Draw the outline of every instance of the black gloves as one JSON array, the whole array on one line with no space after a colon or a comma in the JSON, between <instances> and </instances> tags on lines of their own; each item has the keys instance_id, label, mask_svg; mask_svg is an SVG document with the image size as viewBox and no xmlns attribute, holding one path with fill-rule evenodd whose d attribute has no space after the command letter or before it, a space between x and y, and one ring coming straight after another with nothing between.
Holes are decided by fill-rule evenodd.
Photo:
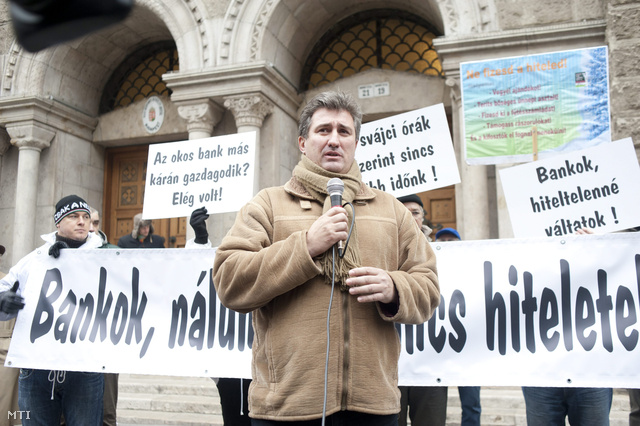
<instances>
[{"instance_id":1,"label":"black gloves","mask_svg":"<svg viewBox=\"0 0 640 426\"><path fill-rule=\"evenodd\" d=\"M13 314L24 308L24 299L16 294L19 287L19 283L17 280L14 285L10 290L0 293L0 311L7 314Z\"/></svg>"},{"instance_id":2,"label":"black gloves","mask_svg":"<svg viewBox=\"0 0 640 426\"><path fill-rule=\"evenodd\" d=\"M202 207L193 211L190 218L190 224L194 230L195 234L195 243L202 244L206 244L208 240L208 234L206 226L206 221L209 216L207 213L206 207Z\"/></svg>"},{"instance_id":3,"label":"black gloves","mask_svg":"<svg viewBox=\"0 0 640 426\"><path fill-rule=\"evenodd\" d=\"M60 250L63 249L69 248L69 247L65 242L61 241L57 241L50 247L49 251L49 255L55 257L53 258L58 258L60 254Z\"/></svg>"}]
</instances>

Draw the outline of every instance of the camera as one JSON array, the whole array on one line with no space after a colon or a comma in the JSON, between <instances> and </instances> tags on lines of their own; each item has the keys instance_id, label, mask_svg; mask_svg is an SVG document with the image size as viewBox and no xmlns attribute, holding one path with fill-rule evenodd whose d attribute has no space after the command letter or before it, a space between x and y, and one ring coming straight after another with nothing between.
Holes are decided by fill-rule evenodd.
<instances>
[{"instance_id":1,"label":"camera","mask_svg":"<svg viewBox=\"0 0 640 426\"><path fill-rule=\"evenodd\" d=\"M16 37L21 46L29 52L35 52L57 44L63 43L99 30L119 22L126 18L133 6L133 0L9 0L9 6L10 14Z\"/></svg>"}]
</instances>

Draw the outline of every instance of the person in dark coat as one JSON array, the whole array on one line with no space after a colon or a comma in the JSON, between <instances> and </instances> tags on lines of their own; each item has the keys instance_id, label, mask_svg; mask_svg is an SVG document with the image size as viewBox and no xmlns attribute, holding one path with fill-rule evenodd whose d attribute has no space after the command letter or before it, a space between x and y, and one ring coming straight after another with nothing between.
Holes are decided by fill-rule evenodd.
<instances>
[{"instance_id":1,"label":"person in dark coat","mask_svg":"<svg viewBox=\"0 0 640 426\"><path fill-rule=\"evenodd\" d=\"M138 214L133 217L133 229L131 233L120 238L117 245L121 248L165 248L165 238L154 234L154 229L151 220L142 220L142 213Z\"/></svg>"}]
</instances>

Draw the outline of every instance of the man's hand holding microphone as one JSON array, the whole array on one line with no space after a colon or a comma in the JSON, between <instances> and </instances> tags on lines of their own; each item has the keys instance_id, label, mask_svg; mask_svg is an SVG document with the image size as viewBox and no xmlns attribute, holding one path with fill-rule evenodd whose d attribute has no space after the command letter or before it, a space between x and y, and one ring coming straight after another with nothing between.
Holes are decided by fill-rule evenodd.
<instances>
[{"instance_id":1,"label":"man's hand holding microphone","mask_svg":"<svg viewBox=\"0 0 640 426\"><path fill-rule=\"evenodd\" d=\"M310 256L313 258L331 249L336 243L340 252L343 248L343 244L349 236L349 224L347 211L342 206L342 196L344 189L344 183L339 178L332 178L327 185L327 191L331 199L332 207L316 220L307 231L307 246ZM396 305L397 310L398 296L394 282L385 270L373 267L352 268L349 272L350 277L345 284L350 287L349 293L357 297L358 302L364 303L371 302L378 302Z\"/></svg>"}]
</instances>

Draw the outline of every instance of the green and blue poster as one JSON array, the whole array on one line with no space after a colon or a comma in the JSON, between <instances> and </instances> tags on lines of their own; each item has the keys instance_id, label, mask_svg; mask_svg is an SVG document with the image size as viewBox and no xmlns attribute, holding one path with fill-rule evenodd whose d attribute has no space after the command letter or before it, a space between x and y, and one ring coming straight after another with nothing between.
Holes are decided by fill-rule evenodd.
<instances>
[{"instance_id":1,"label":"green and blue poster","mask_svg":"<svg viewBox=\"0 0 640 426\"><path fill-rule=\"evenodd\" d=\"M607 47L592 48L535 55L461 63L460 70L464 116L464 138L467 164L490 164L523 162L550 157L559 153L583 149L611 141L608 75L608 56Z\"/></svg>"}]
</instances>

